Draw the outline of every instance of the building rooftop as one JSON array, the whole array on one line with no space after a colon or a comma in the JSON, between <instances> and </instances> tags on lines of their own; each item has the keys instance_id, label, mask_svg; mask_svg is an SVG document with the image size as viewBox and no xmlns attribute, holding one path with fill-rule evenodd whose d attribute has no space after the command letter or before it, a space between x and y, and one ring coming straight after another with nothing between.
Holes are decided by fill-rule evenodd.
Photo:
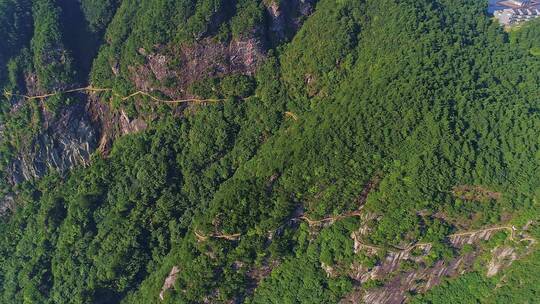
<instances>
[{"instance_id":1,"label":"building rooftop","mask_svg":"<svg viewBox=\"0 0 540 304\"><path fill-rule=\"evenodd\" d=\"M503 1L490 1L490 10L502 25L509 26L515 25L535 18L540 17L540 0L505 0Z\"/></svg>"}]
</instances>

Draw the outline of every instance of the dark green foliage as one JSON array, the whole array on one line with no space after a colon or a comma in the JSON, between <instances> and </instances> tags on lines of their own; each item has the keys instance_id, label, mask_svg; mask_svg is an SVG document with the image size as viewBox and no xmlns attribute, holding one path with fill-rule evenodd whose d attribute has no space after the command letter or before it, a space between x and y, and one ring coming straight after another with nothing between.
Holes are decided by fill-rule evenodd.
<instances>
[{"instance_id":1,"label":"dark green foliage","mask_svg":"<svg viewBox=\"0 0 540 304\"><path fill-rule=\"evenodd\" d=\"M479 303L478 300L486 298L491 292L491 286L485 282L485 278L480 273L472 273L466 275L451 285L456 289L447 291L444 289L450 289L444 285L435 289L430 295L423 297L419 297L412 303L422 303L426 304L443 303Z\"/></svg>"},{"instance_id":2,"label":"dark green foliage","mask_svg":"<svg viewBox=\"0 0 540 304\"><path fill-rule=\"evenodd\" d=\"M220 79L216 78L208 78L193 84L189 89L190 93L203 98L225 98L229 97L246 98L254 93L256 86L254 79L248 76L242 75L230 75L232 76L227 76Z\"/></svg>"},{"instance_id":3,"label":"dark green foliage","mask_svg":"<svg viewBox=\"0 0 540 304\"><path fill-rule=\"evenodd\" d=\"M100 32L104 30L114 15L114 13L118 5L118 0L82 0L81 3L81 7L88 22L90 30L93 32Z\"/></svg>"},{"instance_id":4,"label":"dark green foliage","mask_svg":"<svg viewBox=\"0 0 540 304\"><path fill-rule=\"evenodd\" d=\"M0 292L3 302L72 303L161 303L157 296L173 265L181 269L173 287L165 293L164 303L238 302L259 303L336 303L356 286L347 273L354 262L373 268L385 255L354 254L351 234L366 224L370 231L363 241L385 248L394 248L416 242L430 242L434 246L424 260L429 265L479 248L451 249L447 236L459 230L495 224L515 215L525 221L536 218L540 184L538 88L540 62L533 52L539 24L533 23L517 32L506 33L484 13L485 7L480 1L420 0L321 1L292 41L272 52L253 76L231 75L203 80L185 89L201 98L226 98L222 103L193 106L178 116L166 105L150 107L151 100L127 106L117 97L111 101L113 107L123 107L131 118L137 117L142 106L153 109L148 130L118 139L107 159L95 155L89 167L76 169L65 177L53 176L19 187L17 209L0 223ZM98 36L105 31L105 38L90 72L92 85L113 88L116 94L125 95L135 92L131 69L146 62L146 54L218 36L220 42L261 34L268 22L262 1L176 0L81 1L80 13L86 20L70 34L61 28L66 7L51 0L32 1L34 36L6 37L0 59L6 66L1 87L25 93L24 75L35 69L42 89L56 90L73 85L84 67L72 33L89 31ZM536 252L511 267L505 285L493 292L497 282L476 271L451 282L416 300L422 303L493 301L533 302L538 292L534 272L539 260ZM8 100L2 98L6 137L1 147L3 168L13 152L29 144L41 121L39 103L26 103L18 112L8 115ZM501 196L476 201L455 197L452 190L461 185L481 186ZM325 222L325 227L309 227L301 215L315 221L360 210L368 217L353 216ZM0 17L1 24L13 25L23 10L6 10ZM67 102L67 96L46 100L45 107L53 112ZM489 248L504 244L508 237L503 232L482 246ZM385 280L372 280L360 288L379 288ZM404 272L418 267L410 262L402 265ZM176 87L175 78L167 78L165 86ZM171 64L180 67L182 57Z\"/></svg>"},{"instance_id":5,"label":"dark green foliage","mask_svg":"<svg viewBox=\"0 0 540 304\"><path fill-rule=\"evenodd\" d=\"M0 32L0 88L4 87L7 76L6 66L10 58L14 57L20 49L28 45L31 35L32 30L31 7L31 1L2 0L4 1L0 1L0 28L2 29Z\"/></svg>"},{"instance_id":6,"label":"dark green foliage","mask_svg":"<svg viewBox=\"0 0 540 304\"><path fill-rule=\"evenodd\" d=\"M243 98L252 95L255 89L255 84L253 79L247 76L241 75L235 75L229 76L224 78L220 83L221 87L221 92L226 96L230 96Z\"/></svg>"},{"instance_id":7,"label":"dark green foliage","mask_svg":"<svg viewBox=\"0 0 540 304\"><path fill-rule=\"evenodd\" d=\"M262 5L262 1L252 0L239 0L237 4L236 10L237 10L236 14L232 20L230 25L233 38L238 38L242 35L248 34L258 28L261 28L264 23L264 6Z\"/></svg>"},{"instance_id":8,"label":"dark green foliage","mask_svg":"<svg viewBox=\"0 0 540 304\"><path fill-rule=\"evenodd\" d=\"M327 98L336 87L343 72L354 61L355 53L349 51L356 46L361 25L360 21L363 17L364 13L361 2L344 2L332 3L322 0L318 5L314 16L308 19L293 40L282 57L283 79L293 97L305 102L307 97L321 96Z\"/></svg>"},{"instance_id":9,"label":"dark green foliage","mask_svg":"<svg viewBox=\"0 0 540 304\"><path fill-rule=\"evenodd\" d=\"M329 265L348 265L352 263L354 255L353 248L353 241L350 236L351 234L358 225L356 221L350 219L337 223L328 229L322 231L318 240L317 241L320 245L320 262Z\"/></svg>"},{"instance_id":10,"label":"dark green foliage","mask_svg":"<svg viewBox=\"0 0 540 304\"><path fill-rule=\"evenodd\" d=\"M327 281L326 276L317 264L304 258L298 258L284 261L277 270L273 271L271 277L264 281L257 290L252 303L334 303L338 302L343 293L350 289L351 286L344 282L338 282L332 283Z\"/></svg>"},{"instance_id":11,"label":"dark green foliage","mask_svg":"<svg viewBox=\"0 0 540 304\"><path fill-rule=\"evenodd\" d=\"M72 84L75 79L75 72L71 55L64 46L60 24L60 18L61 10L53 0L38 0L33 2L34 31L34 35L32 39L32 50L34 57L34 63L40 87L46 90L58 90Z\"/></svg>"},{"instance_id":12,"label":"dark green foliage","mask_svg":"<svg viewBox=\"0 0 540 304\"><path fill-rule=\"evenodd\" d=\"M540 56L540 20L535 20L524 24L518 31L514 31L510 33L510 39L515 43L519 45L526 50L529 50L530 54L534 56Z\"/></svg>"}]
</instances>

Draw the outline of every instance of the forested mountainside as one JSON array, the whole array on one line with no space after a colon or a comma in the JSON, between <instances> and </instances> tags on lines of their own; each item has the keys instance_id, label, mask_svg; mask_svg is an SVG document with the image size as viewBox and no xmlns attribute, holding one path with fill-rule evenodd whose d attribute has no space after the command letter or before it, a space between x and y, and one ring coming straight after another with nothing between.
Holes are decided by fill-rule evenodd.
<instances>
[{"instance_id":1,"label":"forested mountainside","mask_svg":"<svg viewBox=\"0 0 540 304\"><path fill-rule=\"evenodd\" d=\"M487 14L487 1L453 0L0 0L0 175L0 303L520 303L537 303L540 292L540 204L540 56L540 21L531 21L507 33Z\"/></svg>"}]
</instances>

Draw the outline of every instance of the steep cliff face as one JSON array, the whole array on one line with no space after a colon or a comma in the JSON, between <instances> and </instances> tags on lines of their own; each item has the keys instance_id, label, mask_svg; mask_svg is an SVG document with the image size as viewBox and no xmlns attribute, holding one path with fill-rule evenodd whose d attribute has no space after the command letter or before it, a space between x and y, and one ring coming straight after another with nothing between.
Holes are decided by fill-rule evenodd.
<instances>
[{"instance_id":1,"label":"steep cliff face","mask_svg":"<svg viewBox=\"0 0 540 304\"><path fill-rule=\"evenodd\" d=\"M285 1L271 1L265 4L265 16L266 24L258 24L243 34L226 41L222 41L214 36L206 36L202 34L193 42L177 44L173 43L154 47L154 51L150 52L142 47L136 51L144 57L145 64L128 67L131 81L137 89L149 92L158 91L170 97L176 98L190 96L186 90L192 84L208 78L219 78L231 74L253 75L264 60L269 50L292 38L303 22L314 10L316 0L289 0ZM119 76L118 64L114 63L111 68L115 76ZM223 22L224 16L214 16L214 23ZM206 32L212 32L211 28Z\"/></svg>"},{"instance_id":2,"label":"steep cliff face","mask_svg":"<svg viewBox=\"0 0 540 304\"><path fill-rule=\"evenodd\" d=\"M60 0L30 0L40 4L39 36L30 47L4 70L16 82L0 82L0 91L7 90L0 100L0 125L0 173L13 187L0 187L0 238L0 298L10 303L340 303L403 303L445 287L448 279L476 274L494 284L522 262L540 235L536 225L529 231L521 226L538 218L537 129L540 123L534 99L540 62L527 51L521 51L481 12L484 8L475 0L457 4L450 0L325 0L320 2L296 0L81 0L62 6ZM76 15L59 26L89 27L104 35L94 56L85 62L84 49L74 38L80 29L58 33L54 23L70 9Z\"/></svg>"},{"instance_id":3,"label":"steep cliff face","mask_svg":"<svg viewBox=\"0 0 540 304\"><path fill-rule=\"evenodd\" d=\"M212 38L207 38L190 45L164 47L161 52L149 54L143 49L138 50L146 59L146 64L131 68L132 80L137 89L145 91L159 91L170 97L181 97L186 96L186 89L192 84L207 78L217 78L233 74L253 75L258 66L264 61L267 49L263 42L254 36L249 38L233 40L228 43L222 43ZM173 62L180 62L174 66Z\"/></svg>"},{"instance_id":4,"label":"steep cliff face","mask_svg":"<svg viewBox=\"0 0 540 304\"><path fill-rule=\"evenodd\" d=\"M97 146L99 133L99 128L93 124L85 108L85 104L81 102L76 104L65 107L58 113L56 117L45 119L42 132L33 140L29 146L23 147L19 154L12 160L8 173L8 179L12 184L16 184L26 180L30 180L44 176L51 169L64 173L75 166L81 164L85 164Z\"/></svg>"},{"instance_id":5,"label":"steep cliff face","mask_svg":"<svg viewBox=\"0 0 540 304\"><path fill-rule=\"evenodd\" d=\"M140 117L136 118L129 118L125 111L122 109L114 111L109 104L100 101L98 97L94 95L90 95L86 109L95 128L99 133L98 138L98 144L95 148L100 154L107 155L115 139L116 139L122 136L142 131L147 128L147 123L145 119Z\"/></svg>"},{"instance_id":6,"label":"steep cliff face","mask_svg":"<svg viewBox=\"0 0 540 304\"><path fill-rule=\"evenodd\" d=\"M313 12L317 0L289 0L285 1L270 1L266 6L270 21L269 32L271 40L278 43L291 38L300 27L305 18Z\"/></svg>"},{"instance_id":7,"label":"steep cliff face","mask_svg":"<svg viewBox=\"0 0 540 304\"><path fill-rule=\"evenodd\" d=\"M360 288L343 299L342 303L364 303L399 304L406 302L410 295L424 293L442 283L446 279L458 276L472 270L475 263L485 267L485 272L488 277L493 277L501 270L508 267L516 260L524 257L531 253L537 241L529 235L527 224L523 227L503 226L453 234L448 237L448 243L457 253L453 258L437 261L431 265L426 264L426 258L433 249L433 245L429 243L415 245L402 250L389 252L379 264L371 268L356 264L352 265L349 274L354 280L360 283ZM502 231L509 232L507 243L488 250L483 249L482 246ZM355 252L364 252L370 255L376 255L380 249L362 244L356 237L363 234L361 230L352 235L355 242ZM382 282L379 287L363 289L366 283L372 280ZM467 251L462 250L466 245L476 249ZM489 257L485 262L480 259L482 255Z\"/></svg>"},{"instance_id":8,"label":"steep cliff face","mask_svg":"<svg viewBox=\"0 0 540 304\"><path fill-rule=\"evenodd\" d=\"M269 50L292 37L307 16L314 10L315 0L288 0L265 3L267 25L258 25L240 36L224 42L212 36L202 37L191 43L175 44L174 43L158 46L150 52L139 46L138 53L145 59L142 64L129 67L130 81L136 89L148 92L159 92L173 98L190 96L187 91L188 87L194 83L209 78L218 78L232 74L253 75L257 69L264 61ZM62 175L76 166L87 163L91 155L97 150L107 152L115 138L145 129L147 124L144 117L130 117L122 107L113 109L107 100L100 100L100 96L78 96L80 101L72 105L61 107L55 116L46 109L50 102L45 99L41 103L44 120L41 124L41 131L32 139L31 143L16 153L5 172L8 183L14 185L24 181L40 178L52 170L59 171ZM37 71L26 71L22 77L24 85L23 92L30 96L50 93L50 87L55 92L79 86L76 82L67 83L68 76L62 78L49 74L47 69L42 68ZM63 44L61 40L56 40L57 44L49 47L49 51L36 58L46 66L58 66L63 68L74 65L70 52ZM74 29L66 32L67 45L73 44L80 40L73 35L88 29ZM218 14L213 17L207 30L209 32L218 27L225 17ZM26 103L24 98L9 100L13 103L10 110L13 114ZM111 62L110 68L115 76L119 76L117 63ZM64 17L74 19L67 9ZM80 50L74 50L75 55L81 57ZM59 10L55 18L63 16Z\"/></svg>"}]
</instances>

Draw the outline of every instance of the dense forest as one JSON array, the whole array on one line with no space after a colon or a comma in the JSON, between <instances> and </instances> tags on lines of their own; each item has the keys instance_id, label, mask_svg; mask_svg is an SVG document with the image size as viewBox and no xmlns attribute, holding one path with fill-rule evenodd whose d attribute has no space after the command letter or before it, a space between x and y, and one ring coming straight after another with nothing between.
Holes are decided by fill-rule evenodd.
<instances>
[{"instance_id":1,"label":"dense forest","mask_svg":"<svg viewBox=\"0 0 540 304\"><path fill-rule=\"evenodd\" d=\"M540 242L540 19L509 30L501 27L487 14L487 1L469 0L305 0L0 0L0 143L0 303L404 303L536 303L539 295ZM74 146L91 152L70 154ZM145 127L126 130L137 123Z\"/></svg>"}]
</instances>

